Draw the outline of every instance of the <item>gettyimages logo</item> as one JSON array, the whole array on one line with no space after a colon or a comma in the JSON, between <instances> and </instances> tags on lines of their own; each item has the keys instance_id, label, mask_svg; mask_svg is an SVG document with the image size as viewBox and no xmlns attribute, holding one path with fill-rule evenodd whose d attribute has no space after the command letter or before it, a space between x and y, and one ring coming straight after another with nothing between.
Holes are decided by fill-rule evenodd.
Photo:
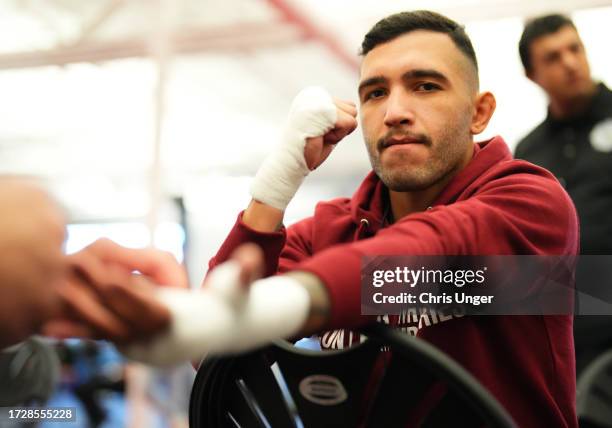
<instances>
[{"instance_id":1,"label":"gettyimages logo","mask_svg":"<svg viewBox=\"0 0 612 428\"><path fill-rule=\"evenodd\" d=\"M485 274L487 267L485 266L480 269L460 269L456 270L448 269L444 270L440 269L427 269L422 266L418 269L412 269L406 266L401 267L397 266L395 269L385 270L374 270L372 274L373 279L371 284L375 287L381 287L386 284L404 284L413 288L418 285L434 284L439 285L445 284L460 287L467 285L483 284L485 281Z\"/></svg>"},{"instance_id":2,"label":"gettyimages logo","mask_svg":"<svg viewBox=\"0 0 612 428\"><path fill-rule=\"evenodd\" d=\"M372 315L399 314L425 308L444 313L462 313L468 315L553 315L574 313L574 306L576 256L570 255L550 256L520 255L462 256L365 256L362 260L361 283L361 315Z\"/></svg>"}]
</instances>

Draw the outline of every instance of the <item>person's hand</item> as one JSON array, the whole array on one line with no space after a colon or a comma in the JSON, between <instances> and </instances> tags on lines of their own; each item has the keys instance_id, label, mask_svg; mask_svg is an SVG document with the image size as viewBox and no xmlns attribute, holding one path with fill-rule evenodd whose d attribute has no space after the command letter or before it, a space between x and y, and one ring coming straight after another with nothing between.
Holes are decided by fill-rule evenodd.
<instances>
[{"instance_id":1,"label":"person's hand","mask_svg":"<svg viewBox=\"0 0 612 428\"><path fill-rule=\"evenodd\" d=\"M84 337L110 340L117 343L126 343L137 339L142 340L161 333L170 324L170 314L166 306L157 299L158 285L169 285L184 288L188 286L186 273L183 268L170 254L154 249L131 249L123 247L107 239L99 240L77 253L68 257L70 269L65 285L60 291L64 307L61 315L46 324L43 333L57 337ZM134 274L133 270L138 270L141 274Z\"/></svg>"},{"instance_id":2,"label":"person's hand","mask_svg":"<svg viewBox=\"0 0 612 428\"><path fill-rule=\"evenodd\" d=\"M276 339L292 337L308 322L311 300L308 290L298 281L288 276L278 276L252 281L259 276L263 268L263 258L261 250L253 244L246 244L235 251L229 261L218 266L208 275L202 289L190 293L180 290L165 288L160 290L159 298L170 309L172 321L170 328L165 332L149 340L132 342L120 347L121 351L130 358L153 365L169 365L191 360L198 360L208 353L221 354L241 352L263 345Z\"/></svg>"},{"instance_id":3,"label":"person's hand","mask_svg":"<svg viewBox=\"0 0 612 428\"><path fill-rule=\"evenodd\" d=\"M356 128L357 124L355 117L357 113L355 105L350 102L333 99L322 87L310 87L301 91L293 100L280 144L268 156L258 171L251 186L251 194L255 200L279 210L284 211L305 178L311 170L319 166L329 155L335 144Z\"/></svg>"},{"instance_id":4,"label":"person's hand","mask_svg":"<svg viewBox=\"0 0 612 428\"><path fill-rule=\"evenodd\" d=\"M184 268L175 258L171 253L153 248L149 248L135 249L124 247L106 238L102 238L97 240L80 252L90 254L105 264L117 265L131 272L137 271L159 285L188 288L189 284L187 274Z\"/></svg>"},{"instance_id":5,"label":"person's hand","mask_svg":"<svg viewBox=\"0 0 612 428\"><path fill-rule=\"evenodd\" d=\"M216 270L216 268L211 271L204 281L202 288L208 288L213 289L217 292L222 293L229 299L239 298L239 295L247 292L249 286L253 282L261 277L265 268L264 255L262 249L257 245L253 243L246 243L239 246L231 255L228 263L225 268L230 264L237 273L236 280L225 281L218 276L218 272L212 275ZM234 277L232 272L231 277Z\"/></svg>"},{"instance_id":6,"label":"person's hand","mask_svg":"<svg viewBox=\"0 0 612 428\"><path fill-rule=\"evenodd\" d=\"M31 183L13 178L1 178L0 183L0 251L2 255L0 262L0 347L16 342L37 331L43 321L58 310L59 304L55 291L59 285L65 269L62 247L65 236L65 218L57 204L42 190Z\"/></svg>"},{"instance_id":7,"label":"person's hand","mask_svg":"<svg viewBox=\"0 0 612 428\"><path fill-rule=\"evenodd\" d=\"M333 128L322 136L312 137L306 139L306 143L304 151L304 157L307 165L310 170L314 170L324 162L330 154L337 143L356 129L357 125L357 109L354 102L345 100L334 99L334 103L337 108L337 118Z\"/></svg>"}]
</instances>

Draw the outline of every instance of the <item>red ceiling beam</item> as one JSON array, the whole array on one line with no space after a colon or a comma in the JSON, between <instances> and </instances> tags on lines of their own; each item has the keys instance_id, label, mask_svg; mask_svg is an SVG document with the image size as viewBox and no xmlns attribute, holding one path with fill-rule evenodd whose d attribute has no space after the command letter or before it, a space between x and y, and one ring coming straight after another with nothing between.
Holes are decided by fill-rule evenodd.
<instances>
[{"instance_id":1,"label":"red ceiling beam","mask_svg":"<svg viewBox=\"0 0 612 428\"><path fill-rule=\"evenodd\" d=\"M291 5L288 0L266 0L270 5L280 12L284 20L295 25L302 30L305 37L320 41L325 46L329 49L331 53L354 72L359 72L359 62L356 54L349 54L334 35L325 31L302 12L298 10L295 6Z\"/></svg>"}]
</instances>

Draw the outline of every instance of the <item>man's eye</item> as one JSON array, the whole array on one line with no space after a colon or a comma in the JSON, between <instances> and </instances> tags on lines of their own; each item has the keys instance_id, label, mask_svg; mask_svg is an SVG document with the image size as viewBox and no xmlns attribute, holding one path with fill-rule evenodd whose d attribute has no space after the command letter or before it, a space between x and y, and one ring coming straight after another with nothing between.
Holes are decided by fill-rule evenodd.
<instances>
[{"instance_id":1,"label":"man's eye","mask_svg":"<svg viewBox=\"0 0 612 428\"><path fill-rule=\"evenodd\" d=\"M570 51L574 53L577 53L581 51L581 46L579 44L575 44L570 46Z\"/></svg>"},{"instance_id":2,"label":"man's eye","mask_svg":"<svg viewBox=\"0 0 612 428\"><path fill-rule=\"evenodd\" d=\"M545 63L550 64L551 64L558 61L560 58L560 54L555 52L546 56L545 57Z\"/></svg>"},{"instance_id":3,"label":"man's eye","mask_svg":"<svg viewBox=\"0 0 612 428\"><path fill-rule=\"evenodd\" d=\"M385 91L382 89L376 89L367 93L365 99L367 100L372 99L379 98L385 95Z\"/></svg>"},{"instance_id":4,"label":"man's eye","mask_svg":"<svg viewBox=\"0 0 612 428\"><path fill-rule=\"evenodd\" d=\"M429 92L434 91L439 89L441 88L437 85L433 83L427 82L423 82L425 83L421 83L416 86L416 90L419 91Z\"/></svg>"}]
</instances>

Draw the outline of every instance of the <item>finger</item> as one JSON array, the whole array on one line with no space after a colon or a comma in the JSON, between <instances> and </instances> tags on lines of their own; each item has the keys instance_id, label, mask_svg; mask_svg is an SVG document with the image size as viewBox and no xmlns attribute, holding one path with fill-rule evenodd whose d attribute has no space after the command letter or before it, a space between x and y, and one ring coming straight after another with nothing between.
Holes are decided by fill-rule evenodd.
<instances>
[{"instance_id":1,"label":"finger","mask_svg":"<svg viewBox=\"0 0 612 428\"><path fill-rule=\"evenodd\" d=\"M321 137L312 137L306 139L306 144L304 150L304 157L308 168L311 170L315 169L319 162L320 161L322 148L323 147L324 137L320 136Z\"/></svg>"},{"instance_id":2,"label":"finger","mask_svg":"<svg viewBox=\"0 0 612 428\"><path fill-rule=\"evenodd\" d=\"M83 324L67 319L58 319L49 321L42 326L41 331L42 335L59 339L80 338L96 339L95 334L91 328Z\"/></svg>"},{"instance_id":3,"label":"finger","mask_svg":"<svg viewBox=\"0 0 612 428\"><path fill-rule=\"evenodd\" d=\"M356 103L354 101L347 99L343 99L334 97L333 99L334 103L339 103L356 107Z\"/></svg>"},{"instance_id":4,"label":"finger","mask_svg":"<svg viewBox=\"0 0 612 428\"><path fill-rule=\"evenodd\" d=\"M85 250L68 257L68 262L71 270L69 275L79 286L88 288L90 292L95 293L98 297L102 296L105 287L114 282L125 280L129 277L130 273L127 269L123 269L115 265L105 265L101 259L95 255L92 251Z\"/></svg>"},{"instance_id":5,"label":"finger","mask_svg":"<svg viewBox=\"0 0 612 428\"><path fill-rule=\"evenodd\" d=\"M338 115L336 121L334 129L345 129L348 131L347 134L353 131L357 126L357 121L355 117L341 110Z\"/></svg>"},{"instance_id":6,"label":"finger","mask_svg":"<svg viewBox=\"0 0 612 428\"><path fill-rule=\"evenodd\" d=\"M170 314L164 306L153 297L154 289L149 283L146 288L135 280L136 276L115 265L103 266L100 261L88 254L82 254L74 260L75 268L74 274L77 278L74 289L80 288L78 302L68 300L72 305L72 310L77 317L93 327L104 338L110 339L116 342L122 342L141 335L150 335L160 330L169 323Z\"/></svg>"},{"instance_id":7,"label":"finger","mask_svg":"<svg viewBox=\"0 0 612 428\"><path fill-rule=\"evenodd\" d=\"M332 144L336 144L345 137L356 129L357 125L357 121L351 116L344 112L340 112L337 119L334 129L327 133L324 137L324 145Z\"/></svg>"},{"instance_id":8,"label":"finger","mask_svg":"<svg viewBox=\"0 0 612 428\"><path fill-rule=\"evenodd\" d=\"M65 307L64 313L67 318L75 321L87 326L93 331L95 335L114 341L121 341L129 337L129 331L127 326L102 304L96 293L77 280L72 280L70 286L65 287L58 291L64 303Z\"/></svg>"},{"instance_id":9,"label":"finger","mask_svg":"<svg viewBox=\"0 0 612 428\"><path fill-rule=\"evenodd\" d=\"M123 313L118 311L108 300L112 288L121 286L130 282L132 275L128 270L116 264L105 264L97 257L92 254L86 252L72 259L73 272L72 275L76 279L76 283L89 292L93 299L98 300L97 304L103 307L109 312L113 314L129 325L131 324L129 319L124 319Z\"/></svg>"},{"instance_id":10,"label":"finger","mask_svg":"<svg viewBox=\"0 0 612 428\"><path fill-rule=\"evenodd\" d=\"M100 266L95 265L100 262L94 258L89 260L88 272L80 272L83 276L83 283L96 293L101 305L120 320L122 324L128 327L128 339L145 334L149 335L156 332L169 323L170 315L166 307L154 298L154 286L141 275L133 275L117 265L105 265L103 275L99 272Z\"/></svg>"},{"instance_id":11,"label":"finger","mask_svg":"<svg viewBox=\"0 0 612 428\"><path fill-rule=\"evenodd\" d=\"M122 321L129 325L131 334L129 338L136 338L141 339L145 336L150 336L158 333L168 326L171 320L171 316L167 307L154 296L155 288L144 278L140 275L134 275L130 284L114 284L105 290L104 299L109 308L116 314L121 317Z\"/></svg>"},{"instance_id":12,"label":"finger","mask_svg":"<svg viewBox=\"0 0 612 428\"><path fill-rule=\"evenodd\" d=\"M321 155L321 163L329 156L336 146L336 144L324 144L323 149Z\"/></svg>"},{"instance_id":13,"label":"finger","mask_svg":"<svg viewBox=\"0 0 612 428\"><path fill-rule=\"evenodd\" d=\"M253 243L249 243L240 246L233 252L230 258L233 260L237 261L240 267L240 281L242 285L246 286L257 279L261 277L264 271L264 259L263 252L259 246Z\"/></svg>"},{"instance_id":14,"label":"finger","mask_svg":"<svg viewBox=\"0 0 612 428\"><path fill-rule=\"evenodd\" d=\"M101 239L91 244L88 248L105 262L110 263L117 263L132 271L136 270L152 278L157 284L188 287L188 279L185 270L170 253L151 248L141 249L134 249L123 247L107 239Z\"/></svg>"},{"instance_id":15,"label":"finger","mask_svg":"<svg viewBox=\"0 0 612 428\"><path fill-rule=\"evenodd\" d=\"M354 117L358 116L357 115L357 107L353 104L348 104L344 102L338 101L335 102L337 109Z\"/></svg>"}]
</instances>

